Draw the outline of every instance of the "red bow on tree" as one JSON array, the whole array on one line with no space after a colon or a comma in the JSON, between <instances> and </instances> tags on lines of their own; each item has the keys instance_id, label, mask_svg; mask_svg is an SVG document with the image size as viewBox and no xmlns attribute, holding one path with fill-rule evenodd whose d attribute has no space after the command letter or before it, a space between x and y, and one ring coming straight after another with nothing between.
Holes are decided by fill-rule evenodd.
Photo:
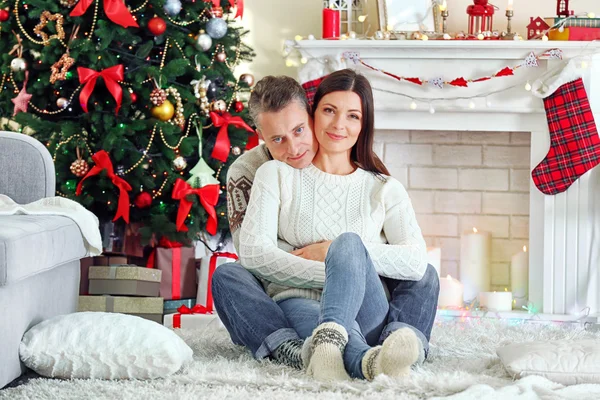
<instances>
[{"instance_id":1,"label":"red bow on tree","mask_svg":"<svg viewBox=\"0 0 600 400\"><path fill-rule=\"evenodd\" d=\"M217 230L217 219L215 207L219 199L220 185L216 184L207 185L201 188L194 188L181 178L176 180L172 194L172 198L180 201L176 222L177 231L187 231L188 229L184 223L192 207L192 202L186 199L188 195L198 195L200 202L208 215L206 229L211 235L215 235Z\"/></svg>"},{"instance_id":2,"label":"red bow on tree","mask_svg":"<svg viewBox=\"0 0 600 400\"><path fill-rule=\"evenodd\" d=\"M227 131L230 124L239 128L243 128L254 134L254 130L244 122L242 118L238 116L233 116L227 112L220 114L214 112L210 112L212 122L215 127L220 127L211 156L219 161L226 162L230 152L230 142Z\"/></svg>"},{"instance_id":3,"label":"red bow on tree","mask_svg":"<svg viewBox=\"0 0 600 400\"><path fill-rule=\"evenodd\" d=\"M237 10L236 14L234 18L240 17L243 18L244 4L244 0L229 0L230 6L231 8L235 7L237 2ZM212 0L213 7L217 8L220 7L220 0Z\"/></svg>"},{"instance_id":4,"label":"red bow on tree","mask_svg":"<svg viewBox=\"0 0 600 400\"><path fill-rule=\"evenodd\" d=\"M87 105L89 98L94 90L96 82L99 77L103 78L106 86L110 93L111 93L117 104L115 111L117 114L121 106L122 98L122 89L118 82L123 80L124 76L124 69L123 65L119 64L98 72L94 70L82 67L77 68L80 84L85 85L80 94L80 105L86 114L88 111Z\"/></svg>"},{"instance_id":5,"label":"red bow on tree","mask_svg":"<svg viewBox=\"0 0 600 400\"><path fill-rule=\"evenodd\" d=\"M127 8L122 0L104 0L104 11L107 17L115 23L125 28L132 27L139 27L139 26ZM70 16L75 17L83 15L94 1L95 0L80 0L70 14Z\"/></svg>"},{"instance_id":6,"label":"red bow on tree","mask_svg":"<svg viewBox=\"0 0 600 400\"><path fill-rule=\"evenodd\" d=\"M112 163L107 152L103 150L100 150L92 156L92 158L95 164L86 175L78 184L76 190L76 194L78 197L81 193L83 182L88 178L99 174L103 170L107 170L107 176L120 191L117 212L113 220L114 221L121 217L127 223L129 223L129 196L128 191L132 190L131 186L122 178L115 174Z\"/></svg>"}]
</instances>

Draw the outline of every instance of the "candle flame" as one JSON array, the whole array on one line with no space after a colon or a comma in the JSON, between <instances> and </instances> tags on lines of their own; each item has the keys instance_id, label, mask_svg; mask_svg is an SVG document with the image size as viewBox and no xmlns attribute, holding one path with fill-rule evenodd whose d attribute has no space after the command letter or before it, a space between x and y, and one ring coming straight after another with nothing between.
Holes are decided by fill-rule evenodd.
<instances>
[{"instance_id":1,"label":"candle flame","mask_svg":"<svg viewBox=\"0 0 600 400\"><path fill-rule=\"evenodd\" d=\"M508 0L507 10L513 10L513 0Z\"/></svg>"},{"instance_id":2,"label":"candle flame","mask_svg":"<svg viewBox=\"0 0 600 400\"><path fill-rule=\"evenodd\" d=\"M440 6L439 4L439 10L441 11L445 11L447 8L447 4L446 0L444 0Z\"/></svg>"},{"instance_id":3,"label":"candle flame","mask_svg":"<svg viewBox=\"0 0 600 400\"><path fill-rule=\"evenodd\" d=\"M473 232L476 233L478 232L477 228L473 227Z\"/></svg>"},{"instance_id":4,"label":"candle flame","mask_svg":"<svg viewBox=\"0 0 600 400\"><path fill-rule=\"evenodd\" d=\"M451 275L448 274L446 279L448 280L452 280L452 279Z\"/></svg>"},{"instance_id":5,"label":"candle flame","mask_svg":"<svg viewBox=\"0 0 600 400\"><path fill-rule=\"evenodd\" d=\"M523 251L526 252L527 252L527 246L523 246Z\"/></svg>"},{"instance_id":6,"label":"candle flame","mask_svg":"<svg viewBox=\"0 0 600 400\"><path fill-rule=\"evenodd\" d=\"M504 291L507 292L508 291L507 288L504 288Z\"/></svg>"}]
</instances>

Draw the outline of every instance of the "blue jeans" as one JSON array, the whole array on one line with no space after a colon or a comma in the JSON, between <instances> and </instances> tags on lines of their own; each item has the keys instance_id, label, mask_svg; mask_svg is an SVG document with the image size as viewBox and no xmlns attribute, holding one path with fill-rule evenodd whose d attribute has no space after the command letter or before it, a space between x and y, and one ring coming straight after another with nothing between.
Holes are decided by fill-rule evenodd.
<instances>
[{"instance_id":1,"label":"blue jeans","mask_svg":"<svg viewBox=\"0 0 600 400\"><path fill-rule=\"evenodd\" d=\"M308 337L318 324L321 310L317 302L313 302L318 306L295 307L295 311L291 310L293 303L305 299L292 299L281 301L279 306L266 294L260 282L247 270L237 263L219 265L213 276L212 288L215 307L233 342L248 347L257 360L267 357L280 345L288 340ZM367 335L363 335L357 322L353 321L349 329L344 323L349 334L349 343L358 340L369 345L379 344L392 332L402 327L408 327L414 330L423 343L426 353L436 311L439 288L439 281L435 269L429 265L423 278L419 281L407 281L382 278L392 296L383 329L375 341L376 329L366 328ZM337 254L335 247L328 252L329 259L346 258L346 254ZM289 321L287 316L294 314L293 321ZM309 320L311 325L302 323L303 320ZM351 357L351 351L346 350L347 357ZM285 302L292 305L286 307ZM362 321L367 326L368 322Z\"/></svg>"}]
</instances>

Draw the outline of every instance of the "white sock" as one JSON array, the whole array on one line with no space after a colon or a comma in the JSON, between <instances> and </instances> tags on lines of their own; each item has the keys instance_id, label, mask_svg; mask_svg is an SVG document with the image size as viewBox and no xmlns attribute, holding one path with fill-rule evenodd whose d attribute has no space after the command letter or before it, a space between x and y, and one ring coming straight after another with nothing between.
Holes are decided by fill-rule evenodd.
<instances>
[{"instance_id":1,"label":"white sock","mask_svg":"<svg viewBox=\"0 0 600 400\"><path fill-rule=\"evenodd\" d=\"M348 335L345 329L341 325L331 322L326 322L318 326L313 332L311 341L312 355L307 351L307 357L308 361L307 374L313 376L316 380L329 382L336 381L351 380L345 369L343 359L343 352L348 340ZM303 350L303 360L305 354Z\"/></svg>"},{"instance_id":2,"label":"white sock","mask_svg":"<svg viewBox=\"0 0 600 400\"><path fill-rule=\"evenodd\" d=\"M378 346L369 350L363 357L362 362L362 371L366 379L373 380L377 375L382 374L392 377L398 377L408 375L411 369L411 366L417 362L422 351L422 344L412 329L408 328L401 328L388 336L385 340L382 346Z\"/></svg>"}]
</instances>

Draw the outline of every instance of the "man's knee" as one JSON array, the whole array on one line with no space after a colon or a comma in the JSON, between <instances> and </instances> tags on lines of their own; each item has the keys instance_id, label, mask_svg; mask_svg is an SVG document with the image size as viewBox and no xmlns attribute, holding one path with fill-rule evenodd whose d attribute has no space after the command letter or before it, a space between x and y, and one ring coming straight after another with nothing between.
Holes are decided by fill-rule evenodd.
<instances>
[{"instance_id":1,"label":"man's knee","mask_svg":"<svg viewBox=\"0 0 600 400\"><path fill-rule=\"evenodd\" d=\"M235 263L226 263L218 266L213 274L212 279L212 286L222 286L230 283L236 280L239 280L244 274L249 272L239 264Z\"/></svg>"},{"instance_id":2,"label":"man's knee","mask_svg":"<svg viewBox=\"0 0 600 400\"><path fill-rule=\"evenodd\" d=\"M428 264L424 275L420 282L423 287L428 288L435 292L439 292L439 287L440 287L438 274L436 269L430 264Z\"/></svg>"},{"instance_id":3,"label":"man's knee","mask_svg":"<svg viewBox=\"0 0 600 400\"><path fill-rule=\"evenodd\" d=\"M331 244L329 249L328 254L329 255L333 253L341 251L344 255L348 255L348 252L353 250L360 249L364 249L364 245L360 236L355 233L349 232L345 232L338 236Z\"/></svg>"}]
</instances>

